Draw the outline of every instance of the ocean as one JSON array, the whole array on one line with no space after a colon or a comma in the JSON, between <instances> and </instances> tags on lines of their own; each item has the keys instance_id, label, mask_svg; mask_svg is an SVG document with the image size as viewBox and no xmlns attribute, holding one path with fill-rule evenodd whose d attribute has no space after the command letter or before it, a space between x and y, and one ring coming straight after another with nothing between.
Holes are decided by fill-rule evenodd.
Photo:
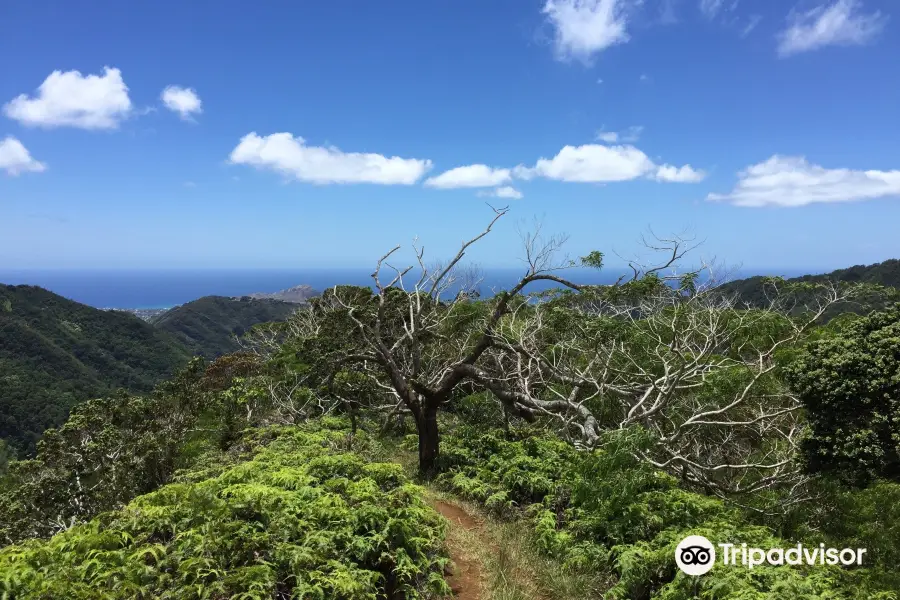
<instances>
[{"instance_id":1,"label":"ocean","mask_svg":"<svg viewBox=\"0 0 900 600\"><path fill-rule=\"evenodd\" d=\"M73 300L99 308L170 308L208 295L239 296L259 292L274 292L305 283L320 291L335 285L372 285L371 268L313 269L279 270L272 269L210 270L0 270L0 283L12 285L36 285ZM515 284L523 273L523 269L489 269L484 271L480 291L483 296L490 296L494 290L508 288ZM598 271L583 269L574 269L559 273L577 283L603 284L615 281L624 271L617 269ZM740 278L759 274L793 276L816 271L765 269L736 271L731 278ZM550 285L533 285L532 290L550 287Z\"/></svg>"}]
</instances>

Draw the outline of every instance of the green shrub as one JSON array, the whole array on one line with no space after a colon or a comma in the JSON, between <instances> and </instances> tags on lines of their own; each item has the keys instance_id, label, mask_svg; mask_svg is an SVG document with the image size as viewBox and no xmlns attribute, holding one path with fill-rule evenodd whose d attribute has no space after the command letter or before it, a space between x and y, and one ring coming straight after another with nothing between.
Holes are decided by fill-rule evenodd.
<instances>
[{"instance_id":1,"label":"green shrub","mask_svg":"<svg viewBox=\"0 0 900 600\"><path fill-rule=\"evenodd\" d=\"M738 509L718 499L681 488L677 480L634 458L647 439L645 434L635 429L608 434L601 450L582 453L555 439L524 430L507 437L499 431L486 432L464 427L444 438L444 461L446 469L438 481L456 493L507 514L514 510L530 521L533 542L540 551L561 561L568 567L611 574L615 582L604 597L613 600L665 599L754 600L867 598L896 599L896 595L873 583L888 581L874 576L870 569L847 570L826 566L760 566L750 570L742 566L716 565L711 575L695 579L678 571L674 558L676 545L687 535L704 535L715 543L746 543L753 548L791 547L794 543L777 537L770 528L750 523Z\"/></svg>"},{"instance_id":2,"label":"green shrub","mask_svg":"<svg viewBox=\"0 0 900 600\"><path fill-rule=\"evenodd\" d=\"M269 428L252 432L245 440L253 455L211 477L195 481L183 473L184 483L172 483L132 501L122 510L101 515L48 540L34 540L0 550L0 598L37 599L264 598L342 599L421 598L428 592L447 592L442 575L446 560L442 553L445 523L424 501L422 489L409 483L398 465L368 463L355 453L340 450L348 445L346 431L308 428Z\"/></svg>"}]
</instances>

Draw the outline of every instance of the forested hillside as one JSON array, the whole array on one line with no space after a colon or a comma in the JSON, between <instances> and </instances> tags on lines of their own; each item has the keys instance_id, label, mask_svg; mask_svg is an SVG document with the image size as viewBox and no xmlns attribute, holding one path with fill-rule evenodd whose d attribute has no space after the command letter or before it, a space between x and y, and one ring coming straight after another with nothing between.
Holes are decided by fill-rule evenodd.
<instances>
[{"instance_id":1,"label":"forested hillside","mask_svg":"<svg viewBox=\"0 0 900 600\"><path fill-rule=\"evenodd\" d=\"M838 303L829 309L824 316L825 321L841 313L848 312L862 314L889 306L900 298L900 259L891 259L886 261L869 265L858 265L824 274L808 275L783 280L789 284L794 283L819 284L830 282L847 285L860 285L870 288L849 301ZM777 295L776 287L779 282L769 277L756 276L728 282L720 287L721 291L737 297L741 302L754 307L762 307L770 304L772 297ZM798 304L805 304L810 298L801 296ZM883 291L877 288L888 288Z\"/></svg>"},{"instance_id":2,"label":"forested hillside","mask_svg":"<svg viewBox=\"0 0 900 600\"><path fill-rule=\"evenodd\" d=\"M119 394L79 404L63 426L47 432L31 460L12 460L0 479L0 598L234 598L254 599L437 600L454 588L460 598L544 598L556 600L745 600L898 600L900 582L900 306L820 323L826 311L874 288L816 282L779 282L775 291L790 301L749 308L729 302L697 272L634 265L634 277L608 286L581 285L564 278L571 261L554 262L555 246L531 248L529 267L515 286L484 300L456 290L453 267L482 233L445 266L426 272L417 291L403 290L384 260L374 269L374 287L337 286L275 326L249 331L246 350L208 361L200 356L149 394ZM715 564L707 575L690 577L676 567L676 547L687 535L704 535L711 543L760 548L866 548L863 563ZM583 268L603 268L601 252L581 258ZM531 284L550 281L560 287L531 295ZM800 307L789 300L795 292L812 301ZM449 503L457 516L448 522L440 518ZM679 257L678 243L663 254Z\"/></svg>"},{"instance_id":3,"label":"forested hillside","mask_svg":"<svg viewBox=\"0 0 900 600\"><path fill-rule=\"evenodd\" d=\"M169 310L150 322L161 330L171 334L191 350L193 354L210 358L237 351L240 347L236 339L255 325L268 322L283 321L297 308L297 304L271 299L253 299L246 297L236 299L219 296L207 296Z\"/></svg>"},{"instance_id":4,"label":"forested hillside","mask_svg":"<svg viewBox=\"0 0 900 600\"><path fill-rule=\"evenodd\" d=\"M110 393L118 387L137 392L148 392L161 380L171 375L188 361L189 352L170 335L127 313L100 310L69 300L38 287L0 285L0 438L6 439L16 452L30 453L44 429L62 424L76 403Z\"/></svg>"}]
</instances>

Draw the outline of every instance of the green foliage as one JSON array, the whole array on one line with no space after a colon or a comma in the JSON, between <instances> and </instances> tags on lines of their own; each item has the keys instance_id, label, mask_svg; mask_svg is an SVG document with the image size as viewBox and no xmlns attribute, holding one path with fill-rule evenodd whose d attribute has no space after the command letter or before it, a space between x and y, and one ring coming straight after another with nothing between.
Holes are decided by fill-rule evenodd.
<instances>
[{"instance_id":1,"label":"green foliage","mask_svg":"<svg viewBox=\"0 0 900 600\"><path fill-rule=\"evenodd\" d=\"M269 299L253 299L245 297L239 299L217 296L207 296L174 308L153 319L152 323L159 329L171 334L195 354L210 359L241 350L235 337L240 337L254 326L262 323L286 320L297 308L296 304Z\"/></svg>"},{"instance_id":2,"label":"green foliage","mask_svg":"<svg viewBox=\"0 0 900 600\"><path fill-rule=\"evenodd\" d=\"M9 446L5 440L0 439L0 477L2 477L6 472L9 462L15 459L16 455L14 449Z\"/></svg>"},{"instance_id":3,"label":"green foliage","mask_svg":"<svg viewBox=\"0 0 900 600\"><path fill-rule=\"evenodd\" d=\"M186 350L171 337L128 313L100 310L68 300L38 287L0 285L0 381L0 438L4 439L23 456L32 454L43 430L63 424L73 406L87 399L108 395L121 388L134 392L148 392L161 380L172 374L189 359Z\"/></svg>"},{"instance_id":4,"label":"green foliage","mask_svg":"<svg viewBox=\"0 0 900 600\"><path fill-rule=\"evenodd\" d=\"M180 454L189 426L194 423L195 408L184 404L184 398L160 394L147 397L122 395L91 400L76 406L67 422L61 428L48 430L39 444L35 459L11 462L6 473L0 479L0 544L14 543L31 537L44 537L104 511L116 508L137 495L151 491L167 481L181 463Z\"/></svg>"},{"instance_id":5,"label":"green foliage","mask_svg":"<svg viewBox=\"0 0 900 600\"><path fill-rule=\"evenodd\" d=\"M599 251L595 250L580 259L582 266L589 267L597 269L602 269L603 265L604 254Z\"/></svg>"},{"instance_id":6,"label":"green foliage","mask_svg":"<svg viewBox=\"0 0 900 600\"><path fill-rule=\"evenodd\" d=\"M34 541L0 550L0 597L22 600L80 599L221 598L259 599L282 598L357 600L383 598L422 598L428 593L448 592L441 573L447 562L441 552L445 523L424 501L422 489L409 483L398 465L368 463L348 447L346 431L307 427L257 429L245 441L252 449L252 456L211 477L167 485L152 493L136 498L121 510L105 514L45 541Z\"/></svg>"},{"instance_id":7,"label":"green foliage","mask_svg":"<svg viewBox=\"0 0 900 600\"><path fill-rule=\"evenodd\" d=\"M874 310L884 309L900 298L900 259L892 259L879 263L868 265L859 265L819 275L809 275L788 279L777 277L756 276L726 283L719 287L722 292L730 296L734 296L751 307L767 307L775 291L789 292L795 301L797 310L802 310L814 295L812 291L814 286L830 282L843 286L853 286L856 292L853 300L837 303L830 307L823 316L822 321L826 322L839 315L850 313L865 314Z\"/></svg>"},{"instance_id":8,"label":"green foliage","mask_svg":"<svg viewBox=\"0 0 900 600\"><path fill-rule=\"evenodd\" d=\"M857 580L857 584L871 590L885 589L900 590L900 572L896 568L900 563L900 484L884 481L877 481L862 489L849 488L832 479L819 478L811 482L809 493L814 497L814 501L796 505L784 515L780 526L794 537L817 542L822 542L831 547L867 548L867 563L871 568L869 573Z\"/></svg>"},{"instance_id":9,"label":"green foliage","mask_svg":"<svg viewBox=\"0 0 900 600\"><path fill-rule=\"evenodd\" d=\"M812 342L792 363L787 370L789 381L806 407L811 432L803 445L809 471L831 473L846 481L863 484L874 478L883 477L900 481L900 304L851 322L838 334Z\"/></svg>"},{"instance_id":10,"label":"green foliage","mask_svg":"<svg viewBox=\"0 0 900 600\"><path fill-rule=\"evenodd\" d=\"M534 543L540 551L563 561L568 568L613 574L615 582L603 597L613 599L764 599L803 598L824 600L842 598L896 598L884 592L891 581L866 568L850 572L833 567L790 567L764 566L753 569L716 565L712 575L697 579L688 577L676 570L673 553L678 542L689 534L704 535L715 543L743 543L764 548L792 546L792 542L775 536L770 528L750 523L739 510L717 499L682 489L675 478L658 471L634 457L651 442L647 434L635 429L609 433L601 450L582 453L557 440L522 430L511 437L463 426L445 440L444 462L447 469L438 480L459 495L509 514L516 510L530 520Z\"/></svg>"}]
</instances>

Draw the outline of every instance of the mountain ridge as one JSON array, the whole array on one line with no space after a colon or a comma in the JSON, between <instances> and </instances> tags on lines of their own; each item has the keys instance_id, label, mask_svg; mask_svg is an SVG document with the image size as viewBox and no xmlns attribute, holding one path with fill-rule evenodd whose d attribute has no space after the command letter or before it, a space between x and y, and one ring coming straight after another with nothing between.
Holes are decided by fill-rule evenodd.
<instances>
[{"instance_id":1,"label":"mountain ridge","mask_svg":"<svg viewBox=\"0 0 900 600\"><path fill-rule=\"evenodd\" d=\"M173 308L150 320L151 325L172 335L195 354L210 359L239 350L240 346L236 339L256 324L274 321L283 321L298 308L298 304L270 298L254 298L247 296L236 298L224 296L205 296Z\"/></svg>"},{"instance_id":2,"label":"mountain ridge","mask_svg":"<svg viewBox=\"0 0 900 600\"><path fill-rule=\"evenodd\" d=\"M107 394L121 388L136 392L148 392L160 381L170 376L189 359L189 351L168 334L128 313L102 310L67 299L37 286L0 284L0 435L20 451L31 452L43 430L64 423L72 406L82 401Z\"/></svg>"},{"instance_id":3,"label":"mountain ridge","mask_svg":"<svg viewBox=\"0 0 900 600\"><path fill-rule=\"evenodd\" d=\"M238 299L245 297L258 300L263 299L279 300L281 301L299 304L307 304L310 298L320 295L320 292L316 290L311 286L307 284L302 284L271 293L259 292L233 298Z\"/></svg>"}]
</instances>

